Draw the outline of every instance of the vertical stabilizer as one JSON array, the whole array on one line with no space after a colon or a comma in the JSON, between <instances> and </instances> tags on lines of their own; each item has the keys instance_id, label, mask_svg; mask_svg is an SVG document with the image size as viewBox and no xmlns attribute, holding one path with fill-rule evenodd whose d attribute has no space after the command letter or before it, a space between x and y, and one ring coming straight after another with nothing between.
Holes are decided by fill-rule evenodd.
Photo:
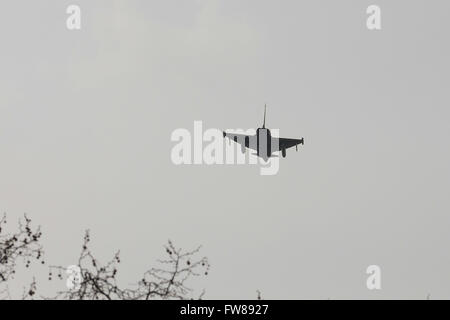
<instances>
[{"instance_id":1,"label":"vertical stabilizer","mask_svg":"<svg viewBox=\"0 0 450 320\"><path fill-rule=\"evenodd\" d=\"M263 127L261 128L265 128L266 114L266 105L265 103L264 116Z\"/></svg>"}]
</instances>

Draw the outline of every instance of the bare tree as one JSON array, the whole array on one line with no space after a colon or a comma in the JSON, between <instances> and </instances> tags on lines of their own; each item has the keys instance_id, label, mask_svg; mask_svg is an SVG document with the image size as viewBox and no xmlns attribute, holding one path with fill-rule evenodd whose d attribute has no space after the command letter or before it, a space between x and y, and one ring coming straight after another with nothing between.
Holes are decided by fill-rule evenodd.
<instances>
[{"instance_id":1,"label":"bare tree","mask_svg":"<svg viewBox=\"0 0 450 320\"><path fill-rule=\"evenodd\" d=\"M24 218L19 220L19 228L14 232L7 232L5 228L7 224L7 218L5 213L0 220L0 294L3 295L9 296L9 291L7 285L7 281L14 277L19 263L23 263L27 269L34 259L44 264L42 258L43 252L42 247L39 241L42 235L39 227L32 229L31 224L31 220L24 214ZM34 296L36 291L36 284L34 279L29 289L24 292L24 298Z\"/></svg>"},{"instance_id":2,"label":"bare tree","mask_svg":"<svg viewBox=\"0 0 450 320\"><path fill-rule=\"evenodd\" d=\"M78 265L67 268L59 266L51 266L49 274L50 281L55 275L62 281L64 273L70 273L67 282L67 290L59 292L55 298L61 299L102 300L112 300L116 299L127 300L170 299L187 299L193 290L187 286L187 280L192 277L208 274L209 264L206 257L197 258L200 247L187 252L175 247L170 240L165 247L167 258L159 261L160 267L150 269L143 274L134 287L130 288L123 288L118 283L117 277L120 260L120 252L117 252L111 260L105 264L101 264L89 248L90 238L90 232L86 231L81 253L78 261Z\"/></svg>"},{"instance_id":3,"label":"bare tree","mask_svg":"<svg viewBox=\"0 0 450 320\"><path fill-rule=\"evenodd\" d=\"M89 248L90 242L90 233L86 230L80 256L76 265L67 267L55 266L49 266L49 281L56 277L66 281L66 290L58 292L54 298L59 299L131 299L135 300L148 299L183 299L190 298L194 291L187 286L188 280L193 277L208 274L209 264L206 257L198 257L200 247L190 251L184 251L178 248L170 241L164 246L166 253L166 259L158 261L159 267L149 269L139 278L134 286L127 288L120 286L117 277L120 260L120 252L116 253L110 261L105 264L101 264ZM7 284L15 275L20 263L29 268L34 259L45 265L42 259L43 251L40 241L42 235L40 227L33 229L31 225L31 220L26 215L19 220L18 227L14 232L6 232L5 227L7 223L6 214L0 220L0 298L11 298ZM22 299L32 299L36 297L37 284L33 276L31 284L23 290ZM202 298L203 294L197 298Z\"/></svg>"}]
</instances>

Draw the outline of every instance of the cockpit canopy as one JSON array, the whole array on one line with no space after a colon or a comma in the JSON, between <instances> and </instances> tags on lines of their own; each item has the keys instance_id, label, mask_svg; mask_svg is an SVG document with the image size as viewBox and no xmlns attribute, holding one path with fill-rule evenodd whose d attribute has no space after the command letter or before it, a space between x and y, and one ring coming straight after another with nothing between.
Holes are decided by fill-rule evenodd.
<instances>
[{"instance_id":1,"label":"cockpit canopy","mask_svg":"<svg viewBox=\"0 0 450 320\"><path fill-rule=\"evenodd\" d=\"M266 128L258 128L256 132L256 135L266 135L270 137L271 135L270 130Z\"/></svg>"}]
</instances>

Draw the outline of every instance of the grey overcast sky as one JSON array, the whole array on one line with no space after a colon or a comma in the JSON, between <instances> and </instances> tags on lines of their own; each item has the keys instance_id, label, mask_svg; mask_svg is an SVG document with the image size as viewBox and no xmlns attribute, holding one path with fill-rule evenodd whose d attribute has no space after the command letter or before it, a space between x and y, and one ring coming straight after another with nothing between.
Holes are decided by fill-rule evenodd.
<instances>
[{"instance_id":1,"label":"grey overcast sky","mask_svg":"<svg viewBox=\"0 0 450 320\"><path fill-rule=\"evenodd\" d=\"M202 243L202 253L210 258L211 270L209 277L192 282L193 288L206 290L206 298L255 298L257 288L269 299L426 298L450 298L450 196L449 56L450 4L447 0L370 1L338 0L273 1L259 0L117 0L41 1L5 0L0 4L0 208L14 220L25 212L43 228L47 262L64 266L76 263L85 229L91 228L94 251L105 261L119 248L123 256L120 277L125 284L132 283L164 253L162 246L169 238L187 250ZM178 128L193 130L193 120L202 120L205 128L254 128L261 124L264 103L268 104L267 127L279 128L281 136L305 138L305 146L281 159L277 176L260 176L256 166L175 166L171 161L171 133ZM66 27L66 7L72 3L82 7L82 30L70 32ZM369 291L366 287L366 267L373 264L382 267L382 291ZM369 31L366 27L366 8L373 3L381 7L382 31ZM44 278L40 286L49 292L65 283L48 284ZM34 271L45 274L46 268L35 267ZM30 278L24 273L19 279L26 281Z\"/></svg>"}]
</instances>

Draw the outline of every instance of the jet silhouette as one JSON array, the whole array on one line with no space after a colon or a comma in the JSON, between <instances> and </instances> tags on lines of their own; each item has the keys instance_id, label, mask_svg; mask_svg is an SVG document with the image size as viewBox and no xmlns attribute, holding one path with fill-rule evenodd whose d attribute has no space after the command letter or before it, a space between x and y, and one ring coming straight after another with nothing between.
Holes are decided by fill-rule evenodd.
<instances>
[{"instance_id":1,"label":"jet silhouette","mask_svg":"<svg viewBox=\"0 0 450 320\"><path fill-rule=\"evenodd\" d=\"M298 152L298 144L304 145L304 138L299 139L279 138L272 137L270 130L265 127L266 117L266 107L265 105L264 114L264 119L262 128L258 128L255 135L248 135L233 133L228 133L223 131L224 138L227 137L235 142L240 144L242 153L245 153L247 147L248 148L256 151L256 155L260 157L266 161L273 156L273 152L281 151L283 158L286 157L286 149L295 146Z\"/></svg>"}]
</instances>

